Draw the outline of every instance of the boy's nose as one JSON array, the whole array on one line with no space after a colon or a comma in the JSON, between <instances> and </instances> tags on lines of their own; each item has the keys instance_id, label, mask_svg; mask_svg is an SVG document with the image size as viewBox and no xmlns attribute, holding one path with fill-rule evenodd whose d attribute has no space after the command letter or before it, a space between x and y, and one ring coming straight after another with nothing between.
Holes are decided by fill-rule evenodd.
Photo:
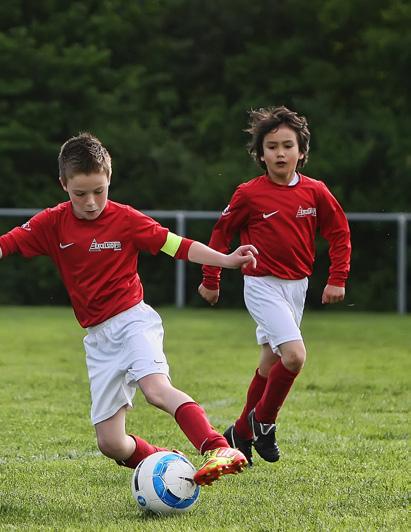
<instances>
[{"instance_id":1,"label":"boy's nose","mask_svg":"<svg viewBox=\"0 0 411 532\"><path fill-rule=\"evenodd\" d=\"M87 206L91 206L95 204L95 201L94 196L87 196L86 200L86 204Z\"/></svg>"}]
</instances>

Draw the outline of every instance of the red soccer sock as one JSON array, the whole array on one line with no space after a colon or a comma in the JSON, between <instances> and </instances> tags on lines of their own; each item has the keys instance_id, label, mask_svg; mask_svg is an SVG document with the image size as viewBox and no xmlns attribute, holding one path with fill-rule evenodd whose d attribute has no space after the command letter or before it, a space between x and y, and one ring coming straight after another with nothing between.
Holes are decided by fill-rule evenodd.
<instances>
[{"instance_id":1,"label":"red soccer sock","mask_svg":"<svg viewBox=\"0 0 411 532\"><path fill-rule=\"evenodd\" d=\"M120 461L117 461L118 464L130 468L135 469L137 466L143 459L152 454L159 451L167 451L170 449L153 446L143 439L139 437L129 433L129 437L133 438L136 443L136 447L132 455L128 459Z\"/></svg>"},{"instance_id":2,"label":"red soccer sock","mask_svg":"<svg viewBox=\"0 0 411 532\"><path fill-rule=\"evenodd\" d=\"M197 450L202 454L209 450L219 447L230 447L223 436L213 429L209 421L203 408L194 402L186 402L179 406L175 413L175 419L181 429Z\"/></svg>"},{"instance_id":3,"label":"red soccer sock","mask_svg":"<svg viewBox=\"0 0 411 532\"><path fill-rule=\"evenodd\" d=\"M277 417L278 412L291 388L298 373L292 372L285 367L280 359L271 369L268 378L265 390L261 398L255 406L255 417L257 421L264 423L274 423Z\"/></svg>"},{"instance_id":4,"label":"red soccer sock","mask_svg":"<svg viewBox=\"0 0 411 532\"><path fill-rule=\"evenodd\" d=\"M248 389L246 403L242 412L239 418L235 423L235 429L240 437L247 440L252 438L252 432L248 423L248 415L250 412L261 398L264 392L267 383L267 379L259 374L257 369Z\"/></svg>"}]
</instances>

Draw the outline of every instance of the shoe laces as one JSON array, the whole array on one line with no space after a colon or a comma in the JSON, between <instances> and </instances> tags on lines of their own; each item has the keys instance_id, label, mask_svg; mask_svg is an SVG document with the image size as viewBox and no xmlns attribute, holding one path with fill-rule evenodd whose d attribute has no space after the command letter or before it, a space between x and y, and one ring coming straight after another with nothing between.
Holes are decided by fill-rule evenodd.
<instances>
[{"instance_id":1,"label":"shoe laces","mask_svg":"<svg viewBox=\"0 0 411 532\"><path fill-rule=\"evenodd\" d=\"M213 454L215 451L215 449L211 449L213 450L209 450L203 453L203 459L200 467L201 467L205 464L211 459L214 458Z\"/></svg>"}]
</instances>

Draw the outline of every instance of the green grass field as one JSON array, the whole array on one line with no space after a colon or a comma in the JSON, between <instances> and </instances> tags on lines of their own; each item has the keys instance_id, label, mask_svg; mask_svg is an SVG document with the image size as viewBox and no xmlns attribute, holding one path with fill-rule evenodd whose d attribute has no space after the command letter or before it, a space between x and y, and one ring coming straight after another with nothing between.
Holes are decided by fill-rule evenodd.
<instances>
[{"instance_id":1,"label":"green grass field","mask_svg":"<svg viewBox=\"0 0 411 532\"><path fill-rule=\"evenodd\" d=\"M93 429L89 421L89 394L82 342L83 332L77 325L69 308L24 308L2 307L0 316L0 530L169 531L223 531L388 530L410 530L407 519L408 457L408 426L411 338L411 317L377 314L307 313L302 324L308 352L308 360L281 412L278 422L278 438L282 453L280 463L269 464L256 457L255 466L240 475L226 477L209 488L202 488L199 501L193 511L184 515L164 518L142 514L137 508L130 491L131 470L119 467L97 451ZM254 325L246 312L209 309L178 311L169 308L160 310L166 330L165 345L172 372L173 383L190 394L205 407L214 426L222 432L240 412L247 386L257 364L257 349L254 338ZM197 466L201 460L172 419L166 414L147 405L137 392L134 410L128 416L128 429L159 445L180 448Z\"/></svg>"}]
</instances>

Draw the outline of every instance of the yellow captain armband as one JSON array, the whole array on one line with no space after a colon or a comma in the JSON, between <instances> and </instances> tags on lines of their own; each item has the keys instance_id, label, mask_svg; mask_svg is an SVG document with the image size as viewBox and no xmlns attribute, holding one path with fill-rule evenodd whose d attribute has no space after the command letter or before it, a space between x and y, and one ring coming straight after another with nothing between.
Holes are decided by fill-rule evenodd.
<instances>
[{"instance_id":1,"label":"yellow captain armband","mask_svg":"<svg viewBox=\"0 0 411 532\"><path fill-rule=\"evenodd\" d=\"M174 257L177 252L179 248L183 238L182 237L171 232L168 232L167 238L165 243L161 249L161 251L171 256L172 257Z\"/></svg>"}]
</instances>

